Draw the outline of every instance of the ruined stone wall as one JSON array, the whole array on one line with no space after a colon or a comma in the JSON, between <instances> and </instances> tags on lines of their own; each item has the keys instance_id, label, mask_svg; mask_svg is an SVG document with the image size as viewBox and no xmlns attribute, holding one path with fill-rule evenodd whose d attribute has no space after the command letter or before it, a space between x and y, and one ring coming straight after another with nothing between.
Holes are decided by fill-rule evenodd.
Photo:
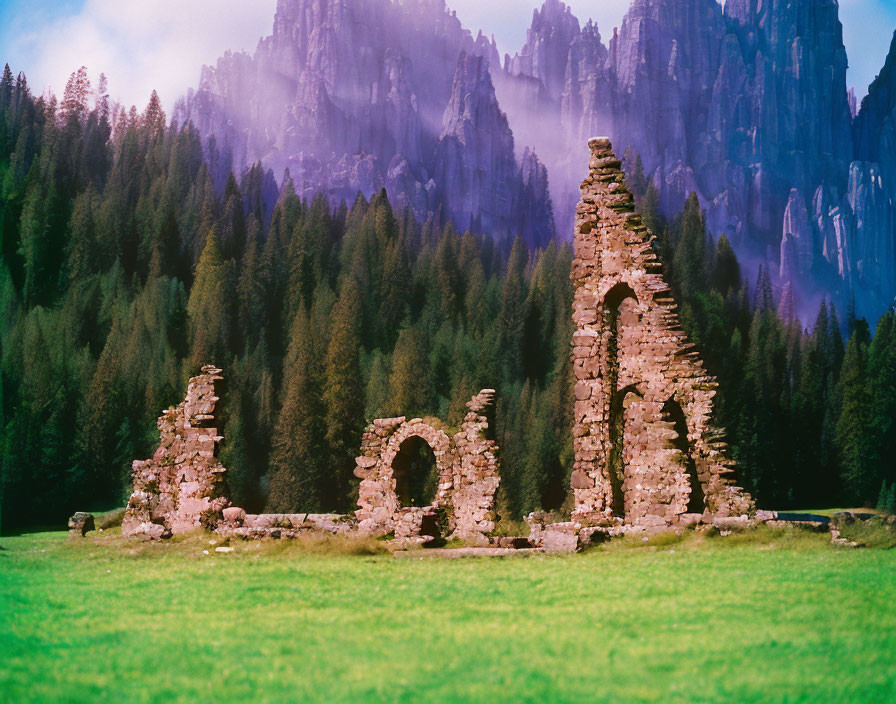
<instances>
[{"instance_id":1,"label":"ruined stone wall","mask_svg":"<svg viewBox=\"0 0 896 704\"><path fill-rule=\"evenodd\" d=\"M499 481L496 445L487 435L489 425L488 414L494 403L494 390L484 390L467 403L468 412L459 432L452 437L418 418L408 421L404 417L375 420L364 434L355 472L360 479L358 509L354 515L320 514L275 514L249 515L241 508L230 506L225 479L226 470L216 457L216 446L222 439L214 425L214 410L219 399L215 394L215 382L222 379L219 368L204 366L200 375L190 380L185 400L175 409L166 410L157 421L161 443L151 459L132 463L133 489L122 524L123 536L156 540L203 527L227 537L258 538L295 538L309 532L346 534L357 531L369 535L394 534L397 540L424 542L448 531L461 538L476 538L494 530L494 500ZM396 491L395 462L406 441L416 439L423 442L432 450L438 473L438 487L429 506L402 506Z\"/></svg>"},{"instance_id":2,"label":"ruined stone wall","mask_svg":"<svg viewBox=\"0 0 896 704\"><path fill-rule=\"evenodd\" d=\"M355 514L362 532L373 534L395 533L396 538L405 539L427 533L426 522L431 519L442 523L441 529L463 538L474 538L494 530L494 499L500 480L496 445L487 435L489 423L487 414L494 402L494 390L483 390L467 403L468 411L459 432L452 437L417 418L409 421L403 417L375 420L366 430L362 438L361 454L356 460L355 475L360 478L358 509ZM422 507L402 506L397 495L393 464L402 446L409 438L419 437L433 450L439 479L436 493L430 505Z\"/></svg>"},{"instance_id":3,"label":"ruined stone wall","mask_svg":"<svg viewBox=\"0 0 896 704\"><path fill-rule=\"evenodd\" d=\"M374 420L362 437L361 454L356 460L355 475L360 478L358 509L355 513L361 533L384 534L394 531L396 538L405 539L422 534L424 520L440 521L445 519L453 486L453 469L456 452L447 434L417 418L408 421L405 417ZM403 444L414 436L420 438L432 449L439 478L437 492L430 506L402 506L398 496L393 464Z\"/></svg>"},{"instance_id":4,"label":"ruined stone wall","mask_svg":"<svg viewBox=\"0 0 896 704\"><path fill-rule=\"evenodd\" d=\"M216 456L216 445L223 439L213 425L215 407L219 399L215 393L215 382L221 380L221 369L204 365L199 376L190 379L185 400L175 409L166 410L156 423L160 433L160 445L151 459L132 463L132 473L134 486L122 524L122 533L125 537L140 536L156 539L190 531L200 527L214 528L221 517L222 510L229 505L225 480L225 469Z\"/></svg>"},{"instance_id":5,"label":"ruined stone wall","mask_svg":"<svg viewBox=\"0 0 896 704\"><path fill-rule=\"evenodd\" d=\"M590 174L581 186L582 201L577 205L572 276L575 285L573 359L575 379L574 469L571 480L575 501L574 520L593 524L621 522L644 527L676 525L686 521L744 514L752 509L750 497L729 479L733 464L727 453L721 430L712 426L713 399L717 384L680 328L675 305L651 247L652 238L635 212L632 196L626 188L621 165L607 139L590 140ZM675 428L680 414L686 427L681 434ZM702 494L697 516L693 493Z\"/></svg>"},{"instance_id":6,"label":"ruined stone wall","mask_svg":"<svg viewBox=\"0 0 896 704\"><path fill-rule=\"evenodd\" d=\"M500 483L499 464L496 454L498 450L496 443L488 437L489 427L489 414L494 404L494 390L482 390L466 404L468 409L460 430L453 438L457 454L454 471L454 485L451 497L455 524L453 533L462 538L470 538L494 531L496 517L494 510L495 496Z\"/></svg>"}]
</instances>

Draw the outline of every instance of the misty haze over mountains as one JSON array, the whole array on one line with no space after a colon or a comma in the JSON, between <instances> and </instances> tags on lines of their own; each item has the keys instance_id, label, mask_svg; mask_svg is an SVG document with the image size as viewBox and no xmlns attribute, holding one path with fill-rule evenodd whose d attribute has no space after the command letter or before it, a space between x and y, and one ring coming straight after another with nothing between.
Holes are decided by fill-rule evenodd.
<instances>
[{"instance_id":1,"label":"misty haze over mountains","mask_svg":"<svg viewBox=\"0 0 896 704\"><path fill-rule=\"evenodd\" d=\"M335 200L386 188L392 202L412 208L419 218L434 217L505 241L519 234L532 246L542 246L552 238L569 239L578 185L587 167L587 137L609 134L620 156L631 147L630 169L639 154L665 214L674 215L692 190L698 193L714 237L726 232L744 262L771 268L779 288L791 282L802 311L813 310L825 296L874 320L896 297L896 43L860 107L846 90L847 61L836 0L728 0L723 9L715 0L635 0L619 30L605 37L594 23L582 24L560 0L548 0L534 13L526 44L515 55L500 57L494 41L469 33L442 0L279 0L271 34L260 42L254 55L228 53L202 72L198 88L177 104L175 120L192 120L204 136L215 136L212 161L224 175L231 163L240 170L259 160L280 180L286 169L298 193L309 196L322 191Z\"/></svg>"}]
</instances>

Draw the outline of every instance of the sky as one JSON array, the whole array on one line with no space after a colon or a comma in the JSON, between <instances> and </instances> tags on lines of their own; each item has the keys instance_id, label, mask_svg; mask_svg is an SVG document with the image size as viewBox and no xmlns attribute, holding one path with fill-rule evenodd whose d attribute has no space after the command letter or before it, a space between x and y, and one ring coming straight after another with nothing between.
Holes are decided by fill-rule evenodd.
<instances>
[{"instance_id":1,"label":"sky","mask_svg":"<svg viewBox=\"0 0 896 704\"><path fill-rule=\"evenodd\" d=\"M0 0L0 62L8 61L15 72L24 70L35 93L51 88L60 95L70 72L85 64L94 80L104 71L108 77L110 95L128 105L145 106L152 89L157 89L167 109L189 88L197 85L202 64L212 64L226 49L253 51L260 37L270 34L277 0ZM896 0L839 0L850 67L847 80L860 98L883 64L896 26ZM447 0L467 28L495 35L501 53L514 53L522 46L533 11L543 0ZM596 19L605 43L612 34L612 27L620 25L630 0L566 0L582 23L589 17Z\"/></svg>"}]
</instances>

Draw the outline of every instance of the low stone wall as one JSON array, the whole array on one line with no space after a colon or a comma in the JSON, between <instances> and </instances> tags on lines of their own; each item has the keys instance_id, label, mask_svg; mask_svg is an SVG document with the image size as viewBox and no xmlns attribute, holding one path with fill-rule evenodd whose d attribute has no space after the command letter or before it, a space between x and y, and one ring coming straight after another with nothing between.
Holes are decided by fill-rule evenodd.
<instances>
[{"instance_id":1,"label":"low stone wall","mask_svg":"<svg viewBox=\"0 0 896 704\"><path fill-rule=\"evenodd\" d=\"M262 538L283 539L295 538L312 533L329 533L335 535L346 535L356 530L356 523L351 517L338 514L247 514L242 508L230 507L223 510L223 517L216 529L216 533L224 537L237 537L247 539L258 539Z\"/></svg>"}]
</instances>

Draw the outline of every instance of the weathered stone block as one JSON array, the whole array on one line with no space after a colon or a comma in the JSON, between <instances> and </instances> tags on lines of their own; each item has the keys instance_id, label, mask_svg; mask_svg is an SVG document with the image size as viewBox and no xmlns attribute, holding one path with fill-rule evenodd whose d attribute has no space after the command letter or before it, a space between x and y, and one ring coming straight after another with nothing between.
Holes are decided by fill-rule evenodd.
<instances>
[{"instance_id":1,"label":"weathered stone block","mask_svg":"<svg viewBox=\"0 0 896 704\"><path fill-rule=\"evenodd\" d=\"M85 512L77 512L68 519L69 537L84 537L86 533L95 529L94 514Z\"/></svg>"},{"instance_id":2,"label":"weathered stone block","mask_svg":"<svg viewBox=\"0 0 896 704\"><path fill-rule=\"evenodd\" d=\"M225 522L236 524L241 524L245 521L246 513L244 509L237 507L228 507L223 510L223 518Z\"/></svg>"}]
</instances>

